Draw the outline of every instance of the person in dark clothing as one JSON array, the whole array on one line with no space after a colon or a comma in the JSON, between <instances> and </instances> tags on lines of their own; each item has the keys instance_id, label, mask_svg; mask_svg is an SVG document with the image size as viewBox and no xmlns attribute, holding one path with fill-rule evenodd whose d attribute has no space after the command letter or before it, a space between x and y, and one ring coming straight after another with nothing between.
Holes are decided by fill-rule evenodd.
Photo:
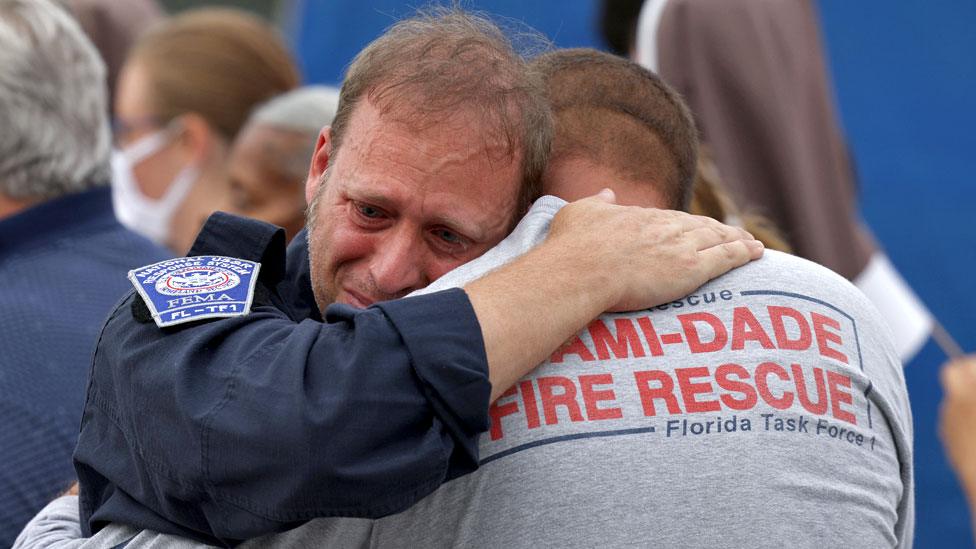
<instances>
[{"instance_id":1,"label":"person in dark clothing","mask_svg":"<svg viewBox=\"0 0 976 549\"><path fill-rule=\"evenodd\" d=\"M167 257L166 252L120 226L114 216L109 188L110 144L103 62L75 21L64 10L46 1L5 0L0 4L0 140L0 351L0 473L0 489L6 496L0 506L0 546L7 548L30 518L75 479L70 456L75 445L89 366L99 328L114 304L127 290L126 270Z\"/></svg>"}]
</instances>

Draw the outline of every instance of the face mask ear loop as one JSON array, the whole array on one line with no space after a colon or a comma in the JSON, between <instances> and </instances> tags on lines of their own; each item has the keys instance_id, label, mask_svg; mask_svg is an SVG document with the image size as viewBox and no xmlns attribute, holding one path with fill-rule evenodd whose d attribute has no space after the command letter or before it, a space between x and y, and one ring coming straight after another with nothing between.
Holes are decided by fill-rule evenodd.
<instances>
[{"instance_id":1,"label":"face mask ear loop","mask_svg":"<svg viewBox=\"0 0 976 549\"><path fill-rule=\"evenodd\" d=\"M170 140L167 130L163 129L156 131L141 138L129 145L121 149L121 153L132 167L146 158L154 154L163 148Z\"/></svg>"},{"instance_id":2,"label":"face mask ear loop","mask_svg":"<svg viewBox=\"0 0 976 549\"><path fill-rule=\"evenodd\" d=\"M185 199L193 185L200 178L200 169L191 163L183 168L175 177L165 195L159 200L159 204L164 206L168 210L172 211ZM182 115L170 120L162 131L169 143L179 138L186 129L185 125L182 120Z\"/></svg>"},{"instance_id":3,"label":"face mask ear loop","mask_svg":"<svg viewBox=\"0 0 976 549\"><path fill-rule=\"evenodd\" d=\"M171 120L162 128L155 131L139 139L128 146L121 149L122 154L124 155L130 166L134 166L143 160L159 151L165 146L176 138L183 130L182 123L178 117Z\"/></svg>"}]
</instances>

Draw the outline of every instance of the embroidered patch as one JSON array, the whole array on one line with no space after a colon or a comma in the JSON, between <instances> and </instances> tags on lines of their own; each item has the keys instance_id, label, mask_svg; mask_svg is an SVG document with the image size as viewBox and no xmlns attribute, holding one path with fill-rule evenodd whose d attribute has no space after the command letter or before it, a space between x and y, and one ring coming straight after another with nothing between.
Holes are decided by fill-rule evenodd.
<instances>
[{"instance_id":1,"label":"embroidered patch","mask_svg":"<svg viewBox=\"0 0 976 549\"><path fill-rule=\"evenodd\" d=\"M158 327L171 326L211 318L242 316L249 313L261 263L234 258L219 256L194 256L164 261L129 271L128 277L145 302Z\"/></svg>"}]
</instances>

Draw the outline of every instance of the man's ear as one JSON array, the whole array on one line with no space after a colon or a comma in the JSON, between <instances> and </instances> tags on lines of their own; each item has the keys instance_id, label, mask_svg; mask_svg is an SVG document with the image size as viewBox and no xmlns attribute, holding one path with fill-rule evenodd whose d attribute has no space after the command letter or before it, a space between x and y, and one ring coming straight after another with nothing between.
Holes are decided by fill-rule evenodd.
<instances>
[{"instance_id":1,"label":"man's ear","mask_svg":"<svg viewBox=\"0 0 976 549\"><path fill-rule=\"evenodd\" d=\"M330 159L331 149L332 145L331 140L331 126L325 126L321 130L317 139L309 170L305 188L306 202L310 205L322 180L322 176L328 167Z\"/></svg>"},{"instance_id":2,"label":"man's ear","mask_svg":"<svg viewBox=\"0 0 976 549\"><path fill-rule=\"evenodd\" d=\"M180 143L189 161L199 166L205 164L210 158L214 148L219 146L218 137L216 133L202 116L196 113L188 113L179 117L179 121L182 131L180 135Z\"/></svg>"}]
</instances>

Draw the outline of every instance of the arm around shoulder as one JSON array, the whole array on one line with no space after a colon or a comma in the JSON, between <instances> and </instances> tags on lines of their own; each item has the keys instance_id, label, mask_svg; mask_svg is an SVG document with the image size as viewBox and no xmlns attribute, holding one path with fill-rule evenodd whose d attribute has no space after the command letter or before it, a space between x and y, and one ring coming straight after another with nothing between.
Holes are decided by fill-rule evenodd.
<instances>
[{"instance_id":1,"label":"arm around shoulder","mask_svg":"<svg viewBox=\"0 0 976 549\"><path fill-rule=\"evenodd\" d=\"M446 481L477 467L476 434L486 429L489 386L479 327L465 293L455 290L382 304L361 311L342 306L330 307L327 324L306 321L296 324L272 307L259 307L249 315L162 332L152 324L136 324L123 306L106 326L96 355L75 465L82 483L83 519L93 530L108 522L123 522L165 533L188 535L204 541L231 542L285 529L318 516L376 517L402 510Z\"/></svg>"}]
</instances>

